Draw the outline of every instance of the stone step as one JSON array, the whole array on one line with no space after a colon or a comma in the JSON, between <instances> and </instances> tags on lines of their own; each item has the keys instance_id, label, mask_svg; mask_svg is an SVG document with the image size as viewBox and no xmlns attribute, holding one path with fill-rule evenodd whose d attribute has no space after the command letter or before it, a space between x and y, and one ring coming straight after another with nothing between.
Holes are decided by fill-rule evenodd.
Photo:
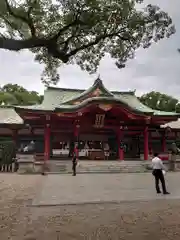
<instances>
[{"instance_id":1,"label":"stone step","mask_svg":"<svg viewBox=\"0 0 180 240\"><path fill-rule=\"evenodd\" d=\"M96 164L84 162L83 163L79 163L77 167L77 173L124 173L129 172L133 173L142 172L146 172L147 170L146 166L141 163L143 162L130 162L132 163L127 162L119 163L115 163L108 165L108 163L104 163L104 166L102 162L99 165L98 161ZM49 167L50 171L50 172L57 173L71 173L72 171L72 167L71 163L66 163L68 164L63 163L51 162Z\"/></svg>"},{"instance_id":2,"label":"stone step","mask_svg":"<svg viewBox=\"0 0 180 240\"><path fill-rule=\"evenodd\" d=\"M50 172L67 172L67 166L65 165L60 165L50 164L49 166Z\"/></svg>"}]
</instances>

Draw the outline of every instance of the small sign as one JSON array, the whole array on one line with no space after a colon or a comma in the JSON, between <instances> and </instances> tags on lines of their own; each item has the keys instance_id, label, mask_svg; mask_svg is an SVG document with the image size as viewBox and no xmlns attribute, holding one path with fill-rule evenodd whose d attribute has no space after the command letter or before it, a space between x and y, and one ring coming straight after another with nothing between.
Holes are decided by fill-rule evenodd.
<instances>
[{"instance_id":1,"label":"small sign","mask_svg":"<svg viewBox=\"0 0 180 240\"><path fill-rule=\"evenodd\" d=\"M97 128L102 128L104 126L104 122L105 116L104 114L96 114L95 122L94 126Z\"/></svg>"}]
</instances>

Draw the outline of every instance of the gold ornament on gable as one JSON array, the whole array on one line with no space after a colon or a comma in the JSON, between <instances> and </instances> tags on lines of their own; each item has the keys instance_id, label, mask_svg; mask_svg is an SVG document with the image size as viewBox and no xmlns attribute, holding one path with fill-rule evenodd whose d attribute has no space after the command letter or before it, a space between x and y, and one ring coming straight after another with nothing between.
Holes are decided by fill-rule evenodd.
<instances>
[{"instance_id":1,"label":"gold ornament on gable","mask_svg":"<svg viewBox=\"0 0 180 240\"><path fill-rule=\"evenodd\" d=\"M60 116L65 116L65 114L63 113L57 113L57 116L62 117Z\"/></svg>"},{"instance_id":2,"label":"gold ornament on gable","mask_svg":"<svg viewBox=\"0 0 180 240\"><path fill-rule=\"evenodd\" d=\"M99 104L99 108L105 111L108 111L112 109L112 105L108 104Z\"/></svg>"},{"instance_id":3,"label":"gold ornament on gable","mask_svg":"<svg viewBox=\"0 0 180 240\"><path fill-rule=\"evenodd\" d=\"M102 93L102 92L98 87L92 94L93 97L99 97Z\"/></svg>"}]
</instances>

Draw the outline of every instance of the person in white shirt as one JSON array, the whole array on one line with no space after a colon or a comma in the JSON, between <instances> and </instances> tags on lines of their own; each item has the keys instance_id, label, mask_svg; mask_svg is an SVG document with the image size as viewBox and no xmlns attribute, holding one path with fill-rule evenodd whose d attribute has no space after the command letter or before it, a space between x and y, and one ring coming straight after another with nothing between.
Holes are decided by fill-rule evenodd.
<instances>
[{"instance_id":1,"label":"person in white shirt","mask_svg":"<svg viewBox=\"0 0 180 240\"><path fill-rule=\"evenodd\" d=\"M158 194L161 193L159 185L159 181L161 181L162 188L163 192L163 194L169 194L169 192L167 192L166 187L163 171L164 169L166 172L166 169L164 165L163 164L162 160L159 157L157 152L156 154L155 152L154 157L152 160L152 167L153 171L152 173L155 178L155 184L156 190Z\"/></svg>"}]
</instances>

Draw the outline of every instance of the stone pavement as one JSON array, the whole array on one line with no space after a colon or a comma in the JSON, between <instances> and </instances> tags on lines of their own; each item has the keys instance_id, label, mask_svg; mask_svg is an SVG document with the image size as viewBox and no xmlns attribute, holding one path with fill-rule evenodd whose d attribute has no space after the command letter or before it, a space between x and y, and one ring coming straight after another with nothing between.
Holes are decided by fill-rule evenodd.
<instances>
[{"instance_id":1,"label":"stone pavement","mask_svg":"<svg viewBox=\"0 0 180 240\"><path fill-rule=\"evenodd\" d=\"M138 200L143 201L153 200L160 199L180 199L180 186L179 188L180 173L167 173L166 177L167 183L167 188L172 194L167 196L161 195L156 195L154 187L154 181L153 177L151 173L140 173L138 174L82 174L75 177L68 175L50 175L44 176L44 182L41 190L37 195L33 201L32 205L37 206L52 206L57 205L76 204L97 203L102 202L106 203L111 202L134 201Z\"/></svg>"}]
</instances>

